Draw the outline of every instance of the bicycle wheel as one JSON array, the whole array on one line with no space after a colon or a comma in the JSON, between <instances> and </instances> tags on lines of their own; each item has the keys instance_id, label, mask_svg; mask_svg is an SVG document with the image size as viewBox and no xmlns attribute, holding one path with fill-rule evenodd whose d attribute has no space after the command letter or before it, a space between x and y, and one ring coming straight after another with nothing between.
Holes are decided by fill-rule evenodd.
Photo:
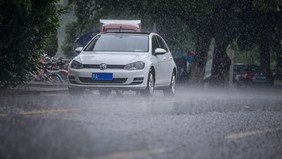
<instances>
[{"instance_id":1,"label":"bicycle wheel","mask_svg":"<svg viewBox=\"0 0 282 159\"><path fill-rule=\"evenodd\" d=\"M65 71L60 71L57 73L61 76L63 81L66 82L67 80L68 73Z\"/></svg>"},{"instance_id":2,"label":"bicycle wheel","mask_svg":"<svg viewBox=\"0 0 282 159\"><path fill-rule=\"evenodd\" d=\"M49 75L48 78L48 82L53 83L63 83L63 81L61 77L59 77L61 76L55 73L53 73Z\"/></svg>"}]
</instances>

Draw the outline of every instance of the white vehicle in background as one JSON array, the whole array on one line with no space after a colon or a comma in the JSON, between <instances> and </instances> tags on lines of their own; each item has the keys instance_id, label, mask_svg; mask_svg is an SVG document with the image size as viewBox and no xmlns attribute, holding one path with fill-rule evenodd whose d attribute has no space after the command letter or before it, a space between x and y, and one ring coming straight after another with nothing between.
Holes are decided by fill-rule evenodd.
<instances>
[{"instance_id":1,"label":"white vehicle in background","mask_svg":"<svg viewBox=\"0 0 282 159\"><path fill-rule=\"evenodd\" d=\"M118 91L121 90L136 90L140 91L140 94L146 96L152 96L155 89L162 89L165 95L174 95L176 92L176 66L169 49L162 37L155 33L130 33L120 32L118 33L101 33L96 36L83 48L81 47L76 49L76 52L81 53L70 62L68 78L69 80L69 90L70 94L82 94L84 89L98 89L100 94L106 96L110 94L114 90Z\"/></svg>"},{"instance_id":2,"label":"white vehicle in background","mask_svg":"<svg viewBox=\"0 0 282 159\"><path fill-rule=\"evenodd\" d=\"M141 30L141 20L114 20L104 19L100 19L101 28L101 32L140 32Z\"/></svg>"}]
</instances>

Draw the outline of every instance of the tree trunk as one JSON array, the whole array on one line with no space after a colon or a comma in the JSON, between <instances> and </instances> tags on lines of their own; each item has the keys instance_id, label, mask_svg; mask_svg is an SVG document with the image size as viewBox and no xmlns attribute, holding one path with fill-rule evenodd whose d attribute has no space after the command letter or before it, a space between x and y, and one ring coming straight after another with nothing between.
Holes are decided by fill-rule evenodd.
<instances>
[{"instance_id":1,"label":"tree trunk","mask_svg":"<svg viewBox=\"0 0 282 159\"><path fill-rule=\"evenodd\" d=\"M211 80L211 84L216 85L221 85L226 86L228 85L229 77L229 72L231 61L229 57L228 57L226 53L226 49L229 43L225 40L215 39L215 45L213 57L213 61L212 68L211 73L212 71Z\"/></svg>"},{"instance_id":2,"label":"tree trunk","mask_svg":"<svg viewBox=\"0 0 282 159\"><path fill-rule=\"evenodd\" d=\"M207 28L208 27L203 28L199 27L197 30L196 34L196 51L194 60L191 64L191 66L189 72L189 83L192 84L201 85L203 81L205 73L206 64L208 55L208 52L212 37L211 34Z\"/></svg>"},{"instance_id":3,"label":"tree trunk","mask_svg":"<svg viewBox=\"0 0 282 159\"><path fill-rule=\"evenodd\" d=\"M270 65L270 50L269 39L267 34L263 34L261 37L260 41L259 42L260 45L259 46L260 61L261 67L266 73L270 73L271 72Z\"/></svg>"},{"instance_id":4,"label":"tree trunk","mask_svg":"<svg viewBox=\"0 0 282 159\"><path fill-rule=\"evenodd\" d=\"M221 4L216 9L214 19L214 24L213 28L215 40L215 46L213 56L213 60L211 73L212 73L210 80L210 84L216 85L227 86L228 86L229 80L229 72L231 61L229 57L227 56L226 49L227 47L233 40L238 34L238 19L235 11L233 11L237 9L233 6L236 2L236 0L223 0Z\"/></svg>"},{"instance_id":5,"label":"tree trunk","mask_svg":"<svg viewBox=\"0 0 282 159\"><path fill-rule=\"evenodd\" d=\"M282 35L282 21L280 20L277 25L277 30L274 34L274 39L269 43L270 47L276 54L277 59L277 63L276 68L282 70L282 47L281 43ZM279 13L279 18L277 19L282 19L282 15L280 14Z\"/></svg>"}]
</instances>

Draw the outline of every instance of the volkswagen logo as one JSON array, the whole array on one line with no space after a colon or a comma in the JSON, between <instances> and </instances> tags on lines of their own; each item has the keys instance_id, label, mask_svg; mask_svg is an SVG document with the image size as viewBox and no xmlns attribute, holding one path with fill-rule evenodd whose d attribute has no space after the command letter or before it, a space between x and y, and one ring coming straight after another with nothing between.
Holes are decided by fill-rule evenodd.
<instances>
[{"instance_id":1,"label":"volkswagen logo","mask_svg":"<svg viewBox=\"0 0 282 159\"><path fill-rule=\"evenodd\" d=\"M103 63L101 64L100 65L100 70L105 70L107 67L108 66L104 63Z\"/></svg>"}]
</instances>

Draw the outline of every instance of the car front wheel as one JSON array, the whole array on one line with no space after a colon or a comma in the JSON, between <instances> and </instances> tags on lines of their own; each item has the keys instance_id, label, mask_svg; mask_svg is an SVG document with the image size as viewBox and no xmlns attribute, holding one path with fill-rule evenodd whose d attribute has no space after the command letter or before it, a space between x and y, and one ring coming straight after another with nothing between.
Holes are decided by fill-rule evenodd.
<instances>
[{"instance_id":1,"label":"car front wheel","mask_svg":"<svg viewBox=\"0 0 282 159\"><path fill-rule=\"evenodd\" d=\"M176 92L176 77L175 73L173 73L171 79L171 81L169 87L163 90L165 96L174 96Z\"/></svg>"},{"instance_id":2,"label":"car front wheel","mask_svg":"<svg viewBox=\"0 0 282 159\"><path fill-rule=\"evenodd\" d=\"M152 96L154 92L154 88L155 84L154 75L152 70L151 69L148 76L148 80L146 89L141 91L140 92L141 95L144 96L149 97L147 96Z\"/></svg>"}]
</instances>

